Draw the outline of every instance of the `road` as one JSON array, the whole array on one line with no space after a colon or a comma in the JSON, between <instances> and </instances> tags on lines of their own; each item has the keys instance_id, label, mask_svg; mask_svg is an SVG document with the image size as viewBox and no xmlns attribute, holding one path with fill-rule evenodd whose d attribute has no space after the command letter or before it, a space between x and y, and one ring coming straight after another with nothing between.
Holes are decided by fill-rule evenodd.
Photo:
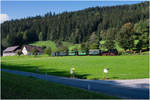
<instances>
[{"instance_id":1,"label":"road","mask_svg":"<svg viewBox=\"0 0 150 100\"><path fill-rule=\"evenodd\" d=\"M51 82L55 82L57 83L66 85L80 88L85 89L92 91L103 93L114 96L125 99L148 99L149 97L149 79L145 79L127 80L93 80L79 79L75 79L63 77L55 76L45 74L40 74L28 72L18 71L5 69L1 69L1 71L7 72L19 75L28 76L30 76L44 80L51 81Z\"/></svg>"}]
</instances>

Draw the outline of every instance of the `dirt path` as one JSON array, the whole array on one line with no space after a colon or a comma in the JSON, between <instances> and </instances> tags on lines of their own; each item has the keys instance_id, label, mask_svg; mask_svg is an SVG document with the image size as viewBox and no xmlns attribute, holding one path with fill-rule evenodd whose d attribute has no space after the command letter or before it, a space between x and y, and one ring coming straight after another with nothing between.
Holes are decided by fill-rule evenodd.
<instances>
[{"instance_id":1,"label":"dirt path","mask_svg":"<svg viewBox=\"0 0 150 100\"><path fill-rule=\"evenodd\" d=\"M144 79L135 79L121 80L104 80L106 81L102 80L88 80L91 81L98 82L103 83L101 82L108 84L114 84L114 81L116 83L119 83L114 85L118 85L128 87L137 88L142 89L146 88L149 89L150 81L149 82L150 78L146 78Z\"/></svg>"}]
</instances>

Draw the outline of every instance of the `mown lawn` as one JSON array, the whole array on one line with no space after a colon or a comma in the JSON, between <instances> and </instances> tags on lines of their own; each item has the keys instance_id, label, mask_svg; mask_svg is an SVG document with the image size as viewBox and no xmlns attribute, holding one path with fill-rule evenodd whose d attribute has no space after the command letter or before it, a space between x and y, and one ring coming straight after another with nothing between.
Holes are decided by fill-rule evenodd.
<instances>
[{"instance_id":1,"label":"mown lawn","mask_svg":"<svg viewBox=\"0 0 150 100\"><path fill-rule=\"evenodd\" d=\"M46 72L51 75L55 75L60 76L70 77L70 69L71 67L75 67L75 73L77 78L92 79L103 79L104 75L103 70L105 68L109 68L109 72L107 76L108 77L111 79L129 79L144 78L148 78L149 76L149 56L147 55L137 55L133 56L134 55L130 56L72 56L58 57L38 56L37 57L31 56L21 56L3 57L1 58L2 64L2 66L0 67L4 68L18 70L33 72L35 72L37 66L39 69L39 73L43 73L44 74Z\"/></svg>"},{"instance_id":2,"label":"mown lawn","mask_svg":"<svg viewBox=\"0 0 150 100\"><path fill-rule=\"evenodd\" d=\"M85 90L77 88L66 86L58 84L51 82L46 81L37 79L35 78L29 77L19 76L12 74L4 72L2 72L1 88L1 98L4 99L68 99L90 99L88 98L95 99L93 98L102 99L115 99L115 97L104 95L106 94L103 94L92 92Z\"/></svg>"}]
</instances>

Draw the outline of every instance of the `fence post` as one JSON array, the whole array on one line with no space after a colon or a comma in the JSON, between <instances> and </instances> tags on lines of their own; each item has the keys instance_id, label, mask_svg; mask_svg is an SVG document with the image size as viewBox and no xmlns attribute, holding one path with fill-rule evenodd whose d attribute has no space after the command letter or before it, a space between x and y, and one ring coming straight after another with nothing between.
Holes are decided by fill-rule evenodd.
<instances>
[{"instance_id":1,"label":"fence post","mask_svg":"<svg viewBox=\"0 0 150 100\"><path fill-rule=\"evenodd\" d=\"M92 89L91 88L90 84L88 84L88 90Z\"/></svg>"},{"instance_id":2,"label":"fence post","mask_svg":"<svg viewBox=\"0 0 150 100\"><path fill-rule=\"evenodd\" d=\"M37 74L39 70L37 66L36 69Z\"/></svg>"},{"instance_id":3,"label":"fence post","mask_svg":"<svg viewBox=\"0 0 150 100\"><path fill-rule=\"evenodd\" d=\"M47 72L45 72L45 78L47 81Z\"/></svg>"},{"instance_id":4,"label":"fence post","mask_svg":"<svg viewBox=\"0 0 150 100\"><path fill-rule=\"evenodd\" d=\"M29 72L29 77L32 77L32 72Z\"/></svg>"}]
</instances>

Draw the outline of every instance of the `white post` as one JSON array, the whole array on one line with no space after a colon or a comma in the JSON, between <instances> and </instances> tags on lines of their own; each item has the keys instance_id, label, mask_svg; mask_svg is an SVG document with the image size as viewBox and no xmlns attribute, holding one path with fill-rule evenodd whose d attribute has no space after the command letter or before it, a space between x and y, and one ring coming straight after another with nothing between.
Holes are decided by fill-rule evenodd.
<instances>
[{"instance_id":1,"label":"white post","mask_svg":"<svg viewBox=\"0 0 150 100\"><path fill-rule=\"evenodd\" d=\"M71 67L70 72L71 78L73 78L73 71Z\"/></svg>"},{"instance_id":2,"label":"white post","mask_svg":"<svg viewBox=\"0 0 150 100\"><path fill-rule=\"evenodd\" d=\"M91 87L89 83L88 85L88 89L89 91Z\"/></svg>"},{"instance_id":3,"label":"white post","mask_svg":"<svg viewBox=\"0 0 150 100\"><path fill-rule=\"evenodd\" d=\"M109 69L105 68L104 71L104 79L108 77L106 76L105 75L107 75L108 71L108 70Z\"/></svg>"}]
</instances>

